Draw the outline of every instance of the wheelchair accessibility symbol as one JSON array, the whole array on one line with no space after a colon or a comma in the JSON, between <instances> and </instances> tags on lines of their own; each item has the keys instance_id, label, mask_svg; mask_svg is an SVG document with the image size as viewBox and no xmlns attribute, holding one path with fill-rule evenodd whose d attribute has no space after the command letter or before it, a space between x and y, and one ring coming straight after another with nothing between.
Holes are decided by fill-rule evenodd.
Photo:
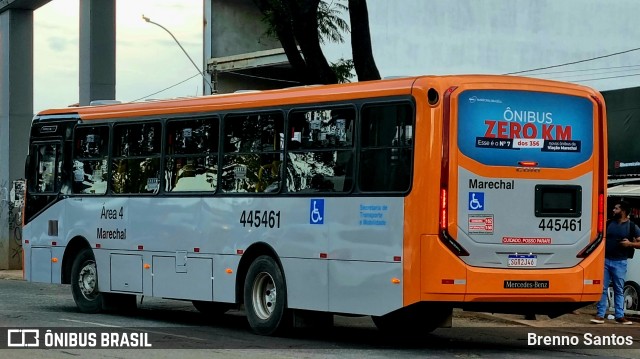
<instances>
[{"instance_id":1,"label":"wheelchair accessibility symbol","mask_svg":"<svg viewBox=\"0 0 640 359\"><path fill-rule=\"evenodd\" d=\"M484 193L482 192L470 192L469 195L468 209L471 210L475 210L477 211L484 210Z\"/></svg>"},{"instance_id":2,"label":"wheelchair accessibility symbol","mask_svg":"<svg viewBox=\"0 0 640 359\"><path fill-rule=\"evenodd\" d=\"M324 224L324 199L311 199L310 206L310 224Z\"/></svg>"}]
</instances>

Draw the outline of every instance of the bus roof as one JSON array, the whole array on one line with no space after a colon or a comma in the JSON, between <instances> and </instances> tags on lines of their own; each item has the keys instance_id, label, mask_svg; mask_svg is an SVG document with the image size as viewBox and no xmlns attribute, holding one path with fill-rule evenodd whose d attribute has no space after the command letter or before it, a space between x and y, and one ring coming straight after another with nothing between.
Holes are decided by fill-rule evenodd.
<instances>
[{"instance_id":1,"label":"bus roof","mask_svg":"<svg viewBox=\"0 0 640 359\"><path fill-rule=\"evenodd\" d=\"M410 95L415 82L420 79L428 79L435 85L447 86L458 85L462 83L497 83L543 85L552 85L579 90L594 91L583 86L548 80L499 75L450 75L446 76L425 76L398 78L342 84L305 86L273 90L242 92L185 98L82 107L71 107L43 110L36 116L71 115L76 115L85 120L150 116L163 114L193 113L214 111L220 109L229 110L253 107L263 107L294 104L316 103L326 101L338 101L357 98Z\"/></svg>"}]
</instances>

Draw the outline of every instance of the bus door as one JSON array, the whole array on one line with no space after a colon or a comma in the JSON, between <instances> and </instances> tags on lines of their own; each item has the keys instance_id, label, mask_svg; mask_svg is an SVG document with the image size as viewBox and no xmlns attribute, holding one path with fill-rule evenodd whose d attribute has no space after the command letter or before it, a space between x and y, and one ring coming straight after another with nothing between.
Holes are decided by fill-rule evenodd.
<instances>
[{"instance_id":1,"label":"bus door","mask_svg":"<svg viewBox=\"0 0 640 359\"><path fill-rule=\"evenodd\" d=\"M27 194L25 200L25 224L29 222L34 216L45 208L55 203L61 193L66 193L70 177L68 170L72 144L71 139L73 125L78 121L66 122L36 123L32 125L29 149L25 167L25 177L27 181Z\"/></svg>"},{"instance_id":2,"label":"bus door","mask_svg":"<svg viewBox=\"0 0 640 359\"><path fill-rule=\"evenodd\" d=\"M45 142L35 142L30 145L29 154L26 165L27 191L28 198L25 204L25 223L36 214L56 200L61 185L62 165L63 164L61 151L62 145L62 141L47 141Z\"/></svg>"}]
</instances>

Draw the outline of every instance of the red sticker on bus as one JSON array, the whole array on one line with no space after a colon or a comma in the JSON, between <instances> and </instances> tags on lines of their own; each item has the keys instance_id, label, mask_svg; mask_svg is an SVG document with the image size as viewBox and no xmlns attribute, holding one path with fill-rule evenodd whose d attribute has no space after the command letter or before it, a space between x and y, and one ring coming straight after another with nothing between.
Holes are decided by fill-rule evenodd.
<instances>
[{"instance_id":1,"label":"red sticker on bus","mask_svg":"<svg viewBox=\"0 0 640 359\"><path fill-rule=\"evenodd\" d=\"M551 238L542 238L520 237L502 237L502 243L505 244L531 244L538 245L551 244L552 242Z\"/></svg>"}]
</instances>

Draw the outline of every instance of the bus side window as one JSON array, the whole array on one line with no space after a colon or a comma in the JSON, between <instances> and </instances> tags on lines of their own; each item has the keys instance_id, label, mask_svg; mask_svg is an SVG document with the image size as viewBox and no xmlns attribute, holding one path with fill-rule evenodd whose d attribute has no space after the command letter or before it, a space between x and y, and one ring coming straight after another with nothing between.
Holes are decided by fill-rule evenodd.
<instances>
[{"instance_id":1,"label":"bus side window","mask_svg":"<svg viewBox=\"0 0 640 359\"><path fill-rule=\"evenodd\" d=\"M411 168L413 153L413 108L408 104L366 105L362 111L361 143L359 185L360 190L367 192L407 191L410 186Z\"/></svg>"},{"instance_id":2,"label":"bus side window","mask_svg":"<svg viewBox=\"0 0 640 359\"><path fill-rule=\"evenodd\" d=\"M73 166L71 177L72 177L72 192L78 194L105 194L107 189L107 171L109 130L109 126L79 126L75 128L73 158L72 162Z\"/></svg>"},{"instance_id":3,"label":"bus side window","mask_svg":"<svg viewBox=\"0 0 640 359\"><path fill-rule=\"evenodd\" d=\"M111 187L114 193L123 194L132 193L149 194L158 193L160 186L160 156L161 124L157 122L120 125L114 126L114 132L113 155L111 169Z\"/></svg>"},{"instance_id":4,"label":"bus side window","mask_svg":"<svg viewBox=\"0 0 640 359\"><path fill-rule=\"evenodd\" d=\"M229 115L224 118L224 128L223 132L224 144L223 166L221 170L221 178L220 189L227 193L242 192L271 193L280 191L281 173L281 165L283 158L283 143L281 139L284 132L284 116L279 112L273 113L255 113L244 115Z\"/></svg>"},{"instance_id":5,"label":"bus side window","mask_svg":"<svg viewBox=\"0 0 640 359\"><path fill-rule=\"evenodd\" d=\"M287 132L288 147L287 152L287 180L286 188L288 192L302 193L331 192L350 192L352 187L353 137L355 121L355 109L351 107L326 107L307 110L295 110L290 113Z\"/></svg>"},{"instance_id":6,"label":"bus side window","mask_svg":"<svg viewBox=\"0 0 640 359\"><path fill-rule=\"evenodd\" d=\"M217 188L218 161L219 121L217 117L210 118L187 120L168 120L167 125L166 149L167 154L164 177L165 181L164 185L167 192L199 191L214 192Z\"/></svg>"}]
</instances>

